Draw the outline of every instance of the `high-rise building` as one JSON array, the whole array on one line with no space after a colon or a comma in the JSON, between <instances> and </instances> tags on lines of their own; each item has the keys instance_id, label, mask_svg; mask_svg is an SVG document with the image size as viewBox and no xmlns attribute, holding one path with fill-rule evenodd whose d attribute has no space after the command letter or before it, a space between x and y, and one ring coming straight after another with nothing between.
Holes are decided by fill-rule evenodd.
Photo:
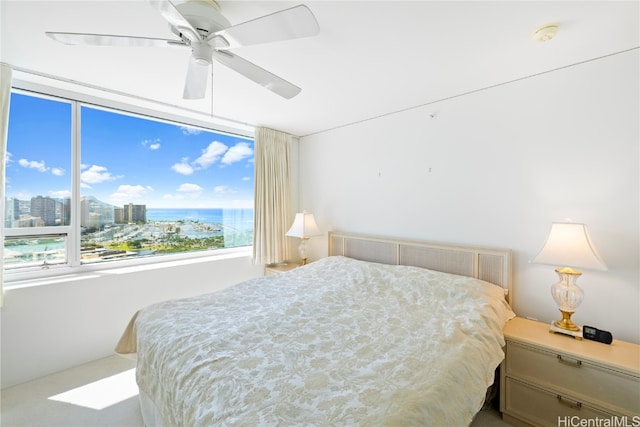
<instances>
[{"instance_id":1,"label":"high-rise building","mask_svg":"<svg viewBox=\"0 0 640 427\"><path fill-rule=\"evenodd\" d=\"M20 210L20 200L13 198L5 198L5 212L4 221L5 227L10 228L14 227L14 222L20 218L21 211Z\"/></svg>"},{"instance_id":2,"label":"high-rise building","mask_svg":"<svg viewBox=\"0 0 640 427\"><path fill-rule=\"evenodd\" d=\"M86 196L81 198L81 216L80 221L82 227L93 229L99 228L107 224L114 224L114 206L99 200L92 196Z\"/></svg>"},{"instance_id":3,"label":"high-rise building","mask_svg":"<svg viewBox=\"0 0 640 427\"><path fill-rule=\"evenodd\" d=\"M137 205L130 203L128 205L124 205L124 222L133 223L146 223L146 205Z\"/></svg>"},{"instance_id":4,"label":"high-rise building","mask_svg":"<svg viewBox=\"0 0 640 427\"><path fill-rule=\"evenodd\" d=\"M114 222L118 224L120 224L125 223L124 216L124 209L119 207L114 207Z\"/></svg>"},{"instance_id":5,"label":"high-rise building","mask_svg":"<svg viewBox=\"0 0 640 427\"><path fill-rule=\"evenodd\" d=\"M70 225L71 211L71 198L64 198L63 200L58 202L58 217L61 221L61 225Z\"/></svg>"},{"instance_id":6,"label":"high-rise building","mask_svg":"<svg viewBox=\"0 0 640 427\"><path fill-rule=\"evenodd\" d=\"M53 198L40 196L36 196L31 198L31 205L30 209L31 213L31 216L35 217L40 218L45 226L52 226L56 225L56 202Z\"/></svg>"},{"instance_id":7,"label":"high-rise building","mask_svg":"<svg viewBox=\"0 0 640 427\"><path fill-rule=\"evenodd\" d=\"M18 228L43 227L46 225L43 220L39 217L34 217L28 214L24 214L26 215L21 215L19 219L14 220L13 227Z\"/></svg>"}]
</instances>

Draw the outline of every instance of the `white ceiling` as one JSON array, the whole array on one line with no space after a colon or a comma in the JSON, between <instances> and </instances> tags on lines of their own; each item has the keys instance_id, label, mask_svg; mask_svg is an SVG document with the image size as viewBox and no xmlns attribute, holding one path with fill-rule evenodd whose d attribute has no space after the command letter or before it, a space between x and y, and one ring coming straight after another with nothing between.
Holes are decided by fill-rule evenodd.
<instances>
[{"instance_id":1,"label":"white ceiling","mask_svg":"<svg viewBox=\"0 0 640 427\"><path fill-rule=\"evenodd\" d=\"M157 101L256 126L265 126L302 136L441 100L458 95L623 51L640 47L639 2L587 1L439 1L218 1L222 12L233 25L302 3L308 5L321 27L319 36L236 49L235 53L303 88L302 93L290 100L284 99L218 64L214 64L213 101L210 86L205 100L182 100L182 93L189 53L187 49L99 47L62 45L44 36L45 31L80 32L174 38L163 18L143 0L113 1L87 0L62 1L0 0L1 28L0 60L22 71L29 71ZM543 43L533 40L531 34L537 27L551 22L560 24L559 32L553 40Z\"/></svg>"}]
</instances>

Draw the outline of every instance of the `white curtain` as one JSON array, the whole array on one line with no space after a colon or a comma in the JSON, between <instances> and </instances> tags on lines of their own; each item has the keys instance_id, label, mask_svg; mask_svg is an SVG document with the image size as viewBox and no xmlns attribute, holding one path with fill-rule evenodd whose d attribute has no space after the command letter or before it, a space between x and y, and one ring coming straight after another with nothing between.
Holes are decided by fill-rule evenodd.
<instances>
[{"instance_id":1,"label":"white curtain","mask_svg":"<svg viewBox=\"0 0 640 427\"><path fill-rule=\"evenodd\" d=\"M268 264L286 261L289 257L288 241L285 235L291 224L293 216L291 210L291 178L290 149L294 139L291 135L270 129L258 128L255 134L255 185L254 189L255 205L253 259L254 264Z\"/></svg>"},{"instance_id":2,"label":"white curtain","mask_svg":"<svg viewBox=\"0 0 640 427\"><path fill-rule=\"evenodd\" d=\"M0 237L2 241L0 245L0 259L4 260L4 232L5 178L6 154L8 127L9 105L11 89L11 84L12 70L7 64L0 64L0 217ZM3 276L4 266L4 261L0 265L0 307L2 307L4 294L3 287L4 280Z\"/></svg>"}]
</instances>

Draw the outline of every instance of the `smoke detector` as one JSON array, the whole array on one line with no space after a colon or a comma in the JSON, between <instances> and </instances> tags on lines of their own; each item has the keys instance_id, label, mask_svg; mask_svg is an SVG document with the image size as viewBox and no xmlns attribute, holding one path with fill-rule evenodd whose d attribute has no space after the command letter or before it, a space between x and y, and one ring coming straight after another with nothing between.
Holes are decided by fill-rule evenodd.
<instances>
[{"instance_id":1,"label":"smoke detector","mask_svg":"<svg viewBox=\"0 0 640 427\"><path fill-rule=\"evenodd\" d=\"M556 24L547 24L540 27L533 32L532 35L533 38L538 41L543 42L550 40L555 36L558 30L559 26Z\"/></svg>"}]
</instances>

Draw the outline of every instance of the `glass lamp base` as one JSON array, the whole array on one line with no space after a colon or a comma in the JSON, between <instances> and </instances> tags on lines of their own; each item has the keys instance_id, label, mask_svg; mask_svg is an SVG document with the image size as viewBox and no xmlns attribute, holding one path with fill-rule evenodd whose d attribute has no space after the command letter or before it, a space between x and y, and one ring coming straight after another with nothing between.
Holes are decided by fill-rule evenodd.
<instances>
[{"instance_id":1,"label":"glass lamp base","mask_svg":"<svg viewBox=\"0 0 640 427\"><path fill-rule=\"evenodd\" d=\"M561 280L551 287L551 294L559 309L562 314L562 319L551 323L555 332L565 333L572 335L575 333L581 335L581 328L576 325L572 322L571 317L583 300L584 295L583 291L576 283L577 278L582 274L573 268L564 267L555 270Z\"/></svg>"},{"instance_id":2,"label":"glass lamp base","mask_svg":"<svg viewBox=\"0 0 640 427\"><path fill-rule=\"evenodd\" d=\"M298 247L299 256L301 261L301 265L306 265L308 257L307 242L308 238L306 237L301 237L300 243Z\"/></svg>"}]
</instances>

